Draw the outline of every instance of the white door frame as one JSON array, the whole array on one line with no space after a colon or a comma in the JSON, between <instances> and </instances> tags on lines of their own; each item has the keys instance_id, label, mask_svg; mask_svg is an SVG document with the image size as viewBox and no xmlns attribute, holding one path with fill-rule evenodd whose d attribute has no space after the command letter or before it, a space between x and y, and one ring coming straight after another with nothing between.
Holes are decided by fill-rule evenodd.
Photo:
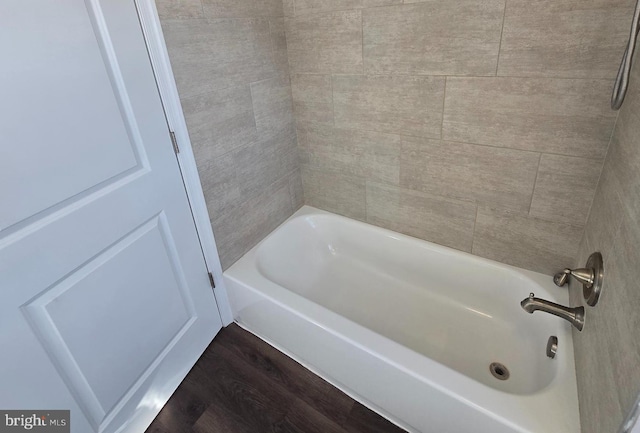
<instances>
[{"instance_id":1,"label":"white door frame","mask_svg":"<svg viewBox=\"0 0 640 433\"><path fill-rule=\"evenodd\" d=\"M169 127L173 131L180 150L177 157L197 231L199 236L208 270L212 273L215 281L215 287L214 292L223 326L227 326L234 321L223 277L221 264L199 175L182 108L156 6L154 0L135 0L142 29Z\"/></svg>"}]
</instances>

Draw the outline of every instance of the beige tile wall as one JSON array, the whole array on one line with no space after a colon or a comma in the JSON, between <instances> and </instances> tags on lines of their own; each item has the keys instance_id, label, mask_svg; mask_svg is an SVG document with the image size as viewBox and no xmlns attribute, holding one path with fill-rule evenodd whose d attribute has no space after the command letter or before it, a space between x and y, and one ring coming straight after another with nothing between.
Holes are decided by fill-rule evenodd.
<instances>
[{"instance_id":1,"label":"beige tile wall","mask_svg":"<svg viewBox=\"0 0 640 433\"><path fill-rule=\"evenodd\" d=\"M282 0L157 0L157 5L202 183L223 267L227 268L302 205L304 201L289 76L283 5Z\"/></svg>"},{"instance_id":2,"label":"beige tile wall","mask_svg":"<svg viewBox=\"0 0 640 433\"><path fill-rule=\"evenodd\" d=\"M630 89L619 116L578 255L574 265L582 268L591 252L599 251L604 255L605 275L603 291L598 305L593 308L588 306L585 326L582 333L574 332L578 386L583 433L616 432L640 390L640 230L640 69L636 63L632 74ZM572 283L571 292L574 303L579 304L582 298L582 288Z\"/></svg>"},{"instance_id":3,"label":"beige tile wall","mask_svg":"<svg viewBox=\"0 0 640 433\"><path fill-rule=\"evenodd\" d=\"M493 259L550 274L574 261L617 116L609 107L609 94L630 24L633 0L286 0L284 10L293 99L306 203L368 222Z\"/></svg>"}]
</instances>

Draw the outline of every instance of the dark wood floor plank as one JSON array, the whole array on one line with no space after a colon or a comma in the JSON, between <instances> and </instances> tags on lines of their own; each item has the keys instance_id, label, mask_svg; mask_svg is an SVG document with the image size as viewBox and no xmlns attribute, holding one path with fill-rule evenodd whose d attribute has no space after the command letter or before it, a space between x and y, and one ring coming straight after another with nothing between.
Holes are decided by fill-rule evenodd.
<instances>
[{"instance_id":1,"label":"dark wood floor plank","mask_svg":"<svg viewBox=\"0 0 640 433\"><path fill-rule=\"evenodd\" d=\"M332 387L331 385L304 367L255 336L237 326L219 337L217 341L226 348L242 358L272 380L295 394L319 395L327 393Z\"/></svg>"},{"instance_id":2,"label":"dark wood floor plank","mask_svg":"<svg viewBox=\"0 0 640 433\"><path fill-rule=\"evenodd\" d=\"M207 408L207 404L202 399L191 392L187 387L181 386L176 391L170 400L171 404L165 405L154 421L157 429L157 433L165 432L172 433L191 433L191 426L197 421Z\"/></svg>"},{"instance_id":3,"label":"dark wood floor plank","mask_svg":"<svg viewBox=\"0 0 640 433\"><path fill-rule=\"evenodd\" d=\"M235 327L228 332L216 339L218 343L235 353L275 383L283 387L306 403L313 407L326 417L339 425L343 424L352 408L355 401L315 374L255 336L239 327Z\"/></svg>"},{"instance_id":4,"label":"dark wood floor plank","mask_svg":"<svg viewBox=\"0 0 640 433\"><path fill-rule=\"evenodd\" d=\"M345 425L345 430L349 433L407 433L402 429L376 413L370 410L361 404L356 402Z\"/></svg>"},{"instance_id":5,"label":"dark wood floor plank","mask_svg":"<svg viewBox=\"0 0 640 433\"><path fill-rule=\"evenodd\" d=\"M282 422L278 423L274 426L274 432L281 433L345 433L341 426L332 421L310 406L299 399L292 407Z\"/></svg>"},{"instance_id":6,"label":"dark wood floor plank","mask_svg":"<svg viewBox=\"0 0 640 433\"><path fill-rule=\"evenodd\" d=\"M283 354L256 337L233 324L220 332L145 433L317 433L399 433L404 431L372 412Z\"/></svg>"},{"instance_id":7,"label":"dark wood floor plank","mask_svg":"<svg viewBox=\"0 0 640 433\"><path fill-rule=\"evenodd\" d=\"M218 432L223 433L227 432L240 433L255 433L254 426L236 413L230 411L213 402L207 409L194 425L192 431L195 433L211 433Z\"/></svg>"},{"instance_id":8,"label":"dark wood floor plank","mask_svg":"<svg viewBox=\"0 0 640 433\"><path fill-rule=\"evenodd\" d=\"M165 427L161 425L159 421L155 420L154 421L151 426L147 429L145 433L172 433L171 430L166 429Z\"/></svg>"},{"instance_id":9,"label":"dark wood floor plank","mask_svg":"<svg viewBox=\"0 0 640 433\"><path fill-rule=\"evenodd\" d=\"M304 400L320 413L330 420L339 425L343 426L348 418L353 407L356 402L347 395L338 389L332 386L330 390L325 394L311 401Z\"/></svg>"},{"instance_id":10,"label":"dark wood floor plank","mask_svg":"<svg viewBox=\"0 0 640 433\"><path fill-rule=\"evenodd\" d=\"M259 374L242 360L220 345L214 345L215 351L207 352L201 361L206 361L198 367L198 376L188 381L188 387L209 404L216 404L238 414L253 425L256 431L268 431L274 423L284 418L294 400L294 396L274 387L269 379Z\"/></svg>"}]
</instances>

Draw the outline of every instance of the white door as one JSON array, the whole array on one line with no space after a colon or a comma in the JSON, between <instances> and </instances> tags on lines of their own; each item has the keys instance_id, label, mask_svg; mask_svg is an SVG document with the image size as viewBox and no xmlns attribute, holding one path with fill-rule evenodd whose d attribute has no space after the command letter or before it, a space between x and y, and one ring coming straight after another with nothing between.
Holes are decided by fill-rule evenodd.
<instances>
[{"instance_id":1,"label":"white door","mask_svg":"<svg viewBox=\"0 0 640 433\"><path fill-rule=\"evenodd\" d=\"M221 322L163 112L133 0L1 0L0 13L0 409L70 409L72 432L143 432L221 326Z\"/></svg>"}]
</instances>

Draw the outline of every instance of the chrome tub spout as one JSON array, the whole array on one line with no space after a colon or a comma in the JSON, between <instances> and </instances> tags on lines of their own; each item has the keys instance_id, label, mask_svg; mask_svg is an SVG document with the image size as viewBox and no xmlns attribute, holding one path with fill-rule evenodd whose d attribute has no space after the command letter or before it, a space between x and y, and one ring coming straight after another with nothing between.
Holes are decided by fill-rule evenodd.
<instances>
[{"instance_id":1,"label":"chrome tub spout","mask_svg":"<svg viewBox=\"0 0 640 433\"><path fill-rule=\"evenodd\" d=\"M521 303L522 308L527 312L531 314L535 311L542 311L559 317L568 321L580 331L583 329L585 318L585 311L584 307L569 308L543 299L537 298L532 292L529 297L524 299Z\"/></svg>"}]
</instances>

